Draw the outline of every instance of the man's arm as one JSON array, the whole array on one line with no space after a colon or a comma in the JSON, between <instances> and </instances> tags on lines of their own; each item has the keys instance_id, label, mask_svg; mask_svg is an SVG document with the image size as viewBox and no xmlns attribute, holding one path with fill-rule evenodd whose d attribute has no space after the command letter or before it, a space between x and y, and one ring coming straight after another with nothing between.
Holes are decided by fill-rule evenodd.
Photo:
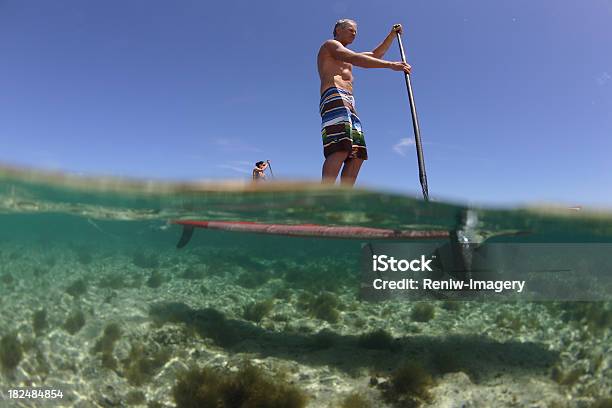
<instances>
[{"instance_id":1,"label":"man's arm","mask_svg":"<svg viewBox=\"0 0 612 408\"><path fill-rule=\"evenodd\" d=\"M366 52L362 53L362 54L376 58L382 58L386 52L387 52L394 40L397 32L400 34L404 33L401 24L396 24L382 42L371 52Z\"/></svg>"},{"instance_id":2,"label":"man's arm","mask_svg":"<svg viewBox=\"0 0 612 408\"><path fill-rule=\"evenodd\" d=\"M343 46L338 40L328 40L324 45L333 57L341 61L353 64L354 65L365 68L388 68L397 71L404 71L408 73L410 72L410 65L402 62L393 62L387 61L362 53L356 53Z\"/></svg>"}]
</instances>

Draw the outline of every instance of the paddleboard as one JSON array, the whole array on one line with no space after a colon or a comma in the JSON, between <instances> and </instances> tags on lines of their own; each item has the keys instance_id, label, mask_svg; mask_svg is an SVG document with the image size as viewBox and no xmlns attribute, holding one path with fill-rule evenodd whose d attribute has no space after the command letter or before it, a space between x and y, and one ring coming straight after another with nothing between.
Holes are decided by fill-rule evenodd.
<instances>
[{"instance_id":1,"label":"paddleboard","mask_svg":"<svg viewBox=\"0 0 612 408\"><path fill-rule=\"evenodd\" d=\"M177 244L177 248L183 248L190 240L196 227L205 229L278 235L293 237L311 237L368 240L406 240L445 239L449 238L449 232L445 230L398 230L357 226L330 226L314 224L282 224L240 221L181 220L173 220L172 223L183 226L182 236Z\"/></svg>"}]
</instances>

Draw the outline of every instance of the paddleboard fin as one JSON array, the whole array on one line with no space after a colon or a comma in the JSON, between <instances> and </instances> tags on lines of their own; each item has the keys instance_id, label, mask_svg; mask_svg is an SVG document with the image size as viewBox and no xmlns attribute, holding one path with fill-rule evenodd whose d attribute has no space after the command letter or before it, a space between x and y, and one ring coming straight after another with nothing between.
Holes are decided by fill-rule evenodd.
<instances>
[{"instance_id":1,"label":"paddleboard fin","mask_svg":"<svg viewBox=\"0 0 612 408\"><path fill-rule=\"evenodd\" d=\"M187 245L191 239L193 235L194 229L194 227L190 225L183 225L183 228L181 237L176 246L178 250L179 249L180 249Z\"/></svg>"}]
</instances>

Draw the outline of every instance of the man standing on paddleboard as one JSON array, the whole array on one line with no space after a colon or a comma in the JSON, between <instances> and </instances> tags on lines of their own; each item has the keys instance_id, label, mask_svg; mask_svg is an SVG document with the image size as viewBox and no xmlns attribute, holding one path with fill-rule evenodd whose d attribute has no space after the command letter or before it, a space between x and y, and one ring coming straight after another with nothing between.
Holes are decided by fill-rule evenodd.
<instances>
[{"instance_id":1,"label":"man standing on paddleboard","mask_svg":"<svg viewBox=\"0 0 612 408\"><path fill-rule=\"evenodd\" d=\"M320 108L322 119L322 135L325 160L322 171L322 183L334 183L341 169L341 184L353 186L363 161L367 159L367 152L361 124L355 110L352 81L353 81L352 69L353 65L365 68L385 68L410 73L411 66L403 62L392 62L381 59L392 44L397 32L402 33L402 25L396 24L380 45L371 52L357 53L345 47L354 41L357 33L357 23L349 19L341 19L336 22L333 33L334 38L324 42L319 51L317 62L321 82L320 91L321 95Z\"/></svg>"}]
</instances>

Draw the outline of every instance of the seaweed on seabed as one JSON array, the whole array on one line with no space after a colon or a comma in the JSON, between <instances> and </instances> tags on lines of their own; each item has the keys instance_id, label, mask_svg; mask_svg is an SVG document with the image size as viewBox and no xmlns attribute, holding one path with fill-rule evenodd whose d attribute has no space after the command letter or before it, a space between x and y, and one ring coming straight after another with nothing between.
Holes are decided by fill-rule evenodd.
<instances>
[{"instance_id":1,"label":"seaweed on seabed","mask_svg":"<svg viewBox=\"0 0 612 408\"><path fill-rule=\"evenodd\" d=\"M120 326L116 323L109 323L104 329L103 334L98 340L95 345L93 349L94 352L112 351L115 343L120 338L121 334L121 330Z\"/></svg>"},{"instance_id":2,"label":"seaweed on seabed","mask_svg":"<svg viewBox=\"0 0 612 408\"><path fill-rule=\"evenodd\" d=\"M87 285L84 279L83 280L82 278L75 281L70 285L66 288L66 292L72 296L76 298L79 297L87 292Z\"/></svg>"},{"instance_id":3,"label":"seaweed on seabed","mask_svg":"<svg viewBox=\"0 0 612 408\"><path fill-rule=\"evenodd\" d=\"M310 314L317 318L333 324L338 322L340 315L338 308L340 307L340 303L338 297L332 293L328 292L323 292L318 297L314 298L306 296L301 296L298 302L302 304L302 306L308 310Z\"/></svg>"},{"instance_id":4,"label":"seaweed on seabed","mask_svg":"<svg viewBox=\"0 0 612 408\"><path fill-rule=\"evenodd\" d=\"M561 305L561 307L564 313L563 317L566 322L572 320L586 323L587 326L592 334L597 334L604 329L612 327L612 310L608 308L605 302L568 302Z\"/></svg>"},{"instance_id":5,"label":"seaweed on seabed","mask_svg":"<svg viewBox=\"0 0 612 408\"><path fill-rule=\"evenodd\" d=\"M243 317L247 320L259 323L263 318L269 314L272 309L274 305L274 301L269 299L269 300L258 302L252 303L246 306L244 310Z\"/></svg>"},{"instance_id":6,"label":"seaweed on seabed","mask_svg":"<svg viewBox=\"0 0 612 408\"><path fill-rule=\"evenodd\" d=\"M143 344L137 343L132 343L129 354L122 362L124 370L124 375L130 384L136 386L140 386L149 381L165 363L169 360L170 354L167 350L162 349L158 350L150 350L145 348Z\"/></svg>"},{"instance_id":7,"label":"seaweed on seabed","mask_svg":"<svg viewBox=\"0 0 612 408\"><path fill-rule=\"evenodd\" d=\"M245 364L237 373L218 372L206 367L201 369L195 368L179 374L177 378L177 382L172 391L178 408L190 408L213 407L225 408L242 407L291 408L301 408L305 406L307 399L306 395L296 387L288 384L280 378L268 377L259 369L249 364Z\"/></svg>"},{"instance_id":8,"label":"seaweed on seabed","mask_svg":"<svg viewBox=\"0 0 612 408\"><path fill-rule=\"evenodd\" d=\"M514 314L507 310L503 310L496 316L495 321L496 325L501 328L505 328L510 330L514 332L518 331L524 326L523 322L521 318L518 314Z\"/></svg>"},{"instance_id":9,"label":"seaweed on seabed","mask_svg":"<svg viewBox=\"0 0 612 408\"><path fill-rule=\"evenodd\" d=\"M434 384L432 376L420 365L414 362L407 362L402 365L393 372L392 376L388 382L381 384L386 385L383 392L383 396L387 402L399 406L411 408L420 406L425 402L429 402L432 397L429 390Z\"/></svg>"},{"instance_id":10,"label":"seaweed on seabed","mask_svg":"<svg viewBox=\"0 0 612 408\"><path fill-rule=\"evenodd\" d=\"M612 408L612 398L602 398L595 401L592 407L595 408Z\"/></svg>"},{"instance_id":11,"label":"seaweed on seabed","mask_svg":"<svg viewBox=\"0 0 612 408\"><path fill-rule=\"evenodd\" d=\"M423 303L417 303L413 308L411 314L412 319L417 322L427 322L431 320L435 315L435 309L433 305L429 303L421 302Z\"/></svg>"},{"instance_id":12,"label":"seaweed on seabed","mask_svg":"<svg viewBox=\"0 0 612 408\"><path fill-rule=\"evenodd\" d=\"M360 347L368 349L381 350L395 350L399 347L394 338L386 331L382 329L378 329L361 335L359 338L358 343Z\"/></svg>"},{"instance_id":13,"label":"seaweed on seabed","mask_svg":"<svg viewBox=\"0 0 612 408\"><path fill-rule=\"evenodd\" d=\"M357 392L353 392L342 399L340 404L340 408L369 408L373 406L364 394Z\"/></svg>"},{"instance_id":14,"label":"seaweed on seabed","mask_svg":"<svg viewBox=\"0 0 612 408\"><path fill-rule=\"evenodd\" d=\"M7 272L8 273L4 273L0 278L0 280L5 286L9 286L13 284L14 283L14 279L12 275L11 274Z\"/></svg>"},{"instance_id":15,"label":"seaweed on seabed","mask_svg":"<svg viewBox=\"0 0 612 408\"><path fill-rule=\"evenodd\" d=\"M340 336L332 331L328 329L323 329L310 338L312 339L309 344L310 348L317 350L321 350L328 349L332 347L340 341Z\"/></svg>"},{"instance_id":16,"label":"seaweed on seabed","mask_svg":"<svg viewBox=\"0 0 612 408\"><path fill-rule=\"evenodd\" d=\"M63 327L69 334L73 335L79 331L85 324L85 317L84 313L80 310L74 310L68 317L64 323Z\"/></svg>"},{"instance_id":17,"label":"seaweed on seabed","mask_svg":"<svg viewBox=\"0 0 612 408\"><path fill-rule=\"evenodd\" d=\"M3 336L0 340L0 364L4 370L12 370L16 368L20 362L23 356L23 348L21 343L16 333L10 333Z\"/></svg>"},{"instance_id":18,"label":"seaweed on seabed","mask_svg":"<svg viewBox=\"0 0 612 408\"><path fill-rule=\"evenodd\" d=\"M32 320L32 324L35 335L39 336L44 333L48 326L46 309L41 309L33 313Z\"/></svg>"},{"instance_id":19,"label":"seaweed on seabed","mask_svg":"<svg viewBox=\"0 0 612 408\"><path fill-rule=\"evenodd\" d=\"M101 353L101 361L103 366L110 369L115 369L117 365L116 361L112 355L115 343L121 337L121 327L116 323L109 323L105 328L102 336L97 341L91 351L93 353Z\"/></svg>"},{"instance_id":20,"label":"seaweed on seabed","mask_svg":"<svg viewBox=\"0 0 612 408\"><path fill-rule=\"evenodd\" d=\"M561 385L572 387L579 382L581 376L585 373L583 368L579 367L565 372L560 369L559 366L553 366L551 373L551 378L556 382Z\"/></svg>"},{"instance_id":21,"label":"seaweed on seabed","mask_svg":"<svg viewBox=\"0 0 612 408\"><path fill-rule=\"evenodd\" d=\"M164 276L157 270L153 270L150 274L146 282L146 285L151 288L157 288L162 285L165 281Z\"/></svg>"},{"instance_id":22,"label":"seaweed on seabed","mask_svg":"<svg viewBox=\"0 0 612 408\"><path fill-rule=\"evenodd\" d=\"M144 393L142 391L138 390L133 390L128 392L125 396L124 400L127 405L142 405L146 403L146 397ZM151 405L149 403L148 408L151 408Z\"/></svg>"},{"instance_id":23,"label":"seaweed on seabed","mask_svg":"<svg viewBox=\"0 0 612 408\"><path fill-rule=\"evenodd\" d=\"M286 301L290 300L292 295L292 291L286 287L281 287L274 293L273 297L280 300L284 300Z\"/></svg>"},{"instance_id":24,"label":"seaweed on seabed","mask_svg":"<svg viewBox=\"0 0 612 408\"><path fill-rule=\"evenodd\" d=\"M463 303L459 301L447 300L449 301L444 301L442 304L442 308L448 311L457 311L461 309L462 304Z\"/></svg>"}]
</instances>

